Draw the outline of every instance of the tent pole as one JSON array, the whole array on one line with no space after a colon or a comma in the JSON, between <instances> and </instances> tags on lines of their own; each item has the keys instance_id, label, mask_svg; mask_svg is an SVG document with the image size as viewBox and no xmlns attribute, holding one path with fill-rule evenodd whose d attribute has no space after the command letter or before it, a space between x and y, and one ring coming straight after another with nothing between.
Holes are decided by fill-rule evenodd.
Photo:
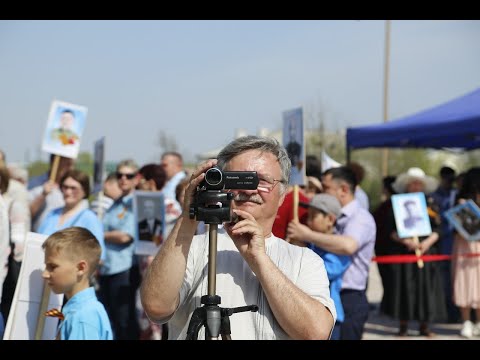
<instances>
[{"instance_id":1,"label":"tent pole","mask_svg":"<svg viewBox=\"0 0 480 360\"><path fill-rule=\"evenodd\" d=\"M384 88L383 111L383 118L385 124L388 120L388 105L389 71L390 45L390 20L386 20L385 29L385 49L384 84ZM388 148L384 148L382 154L382 173L383 177L388 176Z\"/></svg>"}]
</instances>

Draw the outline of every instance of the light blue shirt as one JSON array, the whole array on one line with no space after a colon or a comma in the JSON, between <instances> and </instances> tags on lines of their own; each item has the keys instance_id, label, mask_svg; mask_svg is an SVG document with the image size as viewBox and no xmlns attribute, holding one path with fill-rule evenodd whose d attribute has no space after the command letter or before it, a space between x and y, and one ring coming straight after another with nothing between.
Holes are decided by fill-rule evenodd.
<instances>
[{"instance_id":1,"label":"light blue shirt","mask_svg":"<svg viewBox=\"0 0 480 360\"><path fill-rule=\"evenodd\" d=\"M130 269L133 263L134 246L135 228L134 216L132 206L133 193L116 200L113 204L107 211L103 219L104 231L106 232L115 230L124 232L131 236L132 241L126 244L116 244L107 242L105 243L106 251L106 257L100 269L100 275L111 275L120 273Z\"/></svg>"},{"instance_id":2,"label":"light blue shirt","mask_svg":"<svg viewBox=\"0 0 480 360\"><path fill-rule=\"evenodd\" d=\"M60 340L113 340L113 334L108 316L104 307L97 299L93 287L90 287L75 294L63 307L62 312L64 315L64 319L60 325Z\"/></svg>"},{"instance_id":3,"label":"light blue shirt","mask_svg":"<svg viewBox=\"0 0 480 360\"><path fill-rule=\"evenodd\" d=\"M342 276L351 263L350 257L345 255L339 255L328 252L312 244L309 244L309 248L319 255L323 259L328 278L330 282L330 296L334 302L337 314L337 322L344 322L344 312L341 300L340 293L342 286Z\"/></svg>"},{"instance_id":4,"label":"light blue shirt","mask_svg":"<svg viewBox=\"0 0 480 360\"><path fill-rule=\"evenodd\" d=\"M180 171L180 172L176 174L167 182L166 183L162 190L162 192L166 198L173 199L171 200L176 200L176 188L179 183L186 177L186 173L184 171Z\"/></svg>"},{"instance_id":5,"label":"light blue shirt","mask_svg":"<svg viewBox=\"0 0 480 360\"><path fill-rule=\"evenodd\" d=\"M376 225L373 216L359 204L357 200L353 200L342 208L342 213L338 220L336 225L337 233L343 235L351 237L357 242L358 248L356 252L351 256L352 262L343 275L342 284L342 289L362 290L366 289L370 263L373 256L376 234Z\"/></svg>"},{"instance_id":6,"label":"light blue shirt","mask_svg":"<svg viewBox=\"0 0 480 360\"><path fill-rule=\"evenodd\" d=\"M101 260L104 261L105 259L106 248L105 247L103 225L94 213L87 208L80 209L76 214L66 221L60 226L58 224L64 208L63 207L52 210L50 213L48 213L38 230L39 233L47 235L51 235L57 231L71 227L76 226L82 227L89 230L97 239L102 249Z\"/></svg>"}]
</instances>

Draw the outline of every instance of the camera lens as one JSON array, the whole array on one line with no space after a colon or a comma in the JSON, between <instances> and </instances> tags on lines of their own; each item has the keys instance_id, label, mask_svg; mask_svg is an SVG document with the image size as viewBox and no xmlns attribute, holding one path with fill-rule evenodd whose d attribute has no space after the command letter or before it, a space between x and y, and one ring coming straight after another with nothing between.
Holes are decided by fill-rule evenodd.
<instances>
[{"instance_id":1,"label":"camera lens","mask_svg":"<svg viewBox=\"0 0 480 360\"><path fill-rule=\"evenodd\" d=\"M214 186L219 185L222 181L222 173L220 169L216 168L210 168L205 174L205 180L209 185Z\"/></svg>"}]
</instances>

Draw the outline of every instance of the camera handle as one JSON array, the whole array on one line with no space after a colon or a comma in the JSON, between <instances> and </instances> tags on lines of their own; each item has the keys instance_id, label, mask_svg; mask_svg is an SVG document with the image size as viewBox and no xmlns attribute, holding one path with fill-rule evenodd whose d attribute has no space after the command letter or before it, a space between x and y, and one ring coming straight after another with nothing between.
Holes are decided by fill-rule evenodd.
<instances>
[{"instance_id":1,"label":"camera handle","mask_svg":"<svg viewBox=\"0 0 480 360\"><path fill-rule=\"evenodd\" d=\"M190 320L187 332L186 340L197 340L199 331L202 326L205 326L205 336L206 340L216 340L221 335L223 340L231 340L230 319L228 317L235 313L249 311L255 312L258 311L258 305L252 305L233 308L222 308L218 306L221 302L221 297L215 294L216 290L216 262L217 246L218 224L210 224L209 229L209 243L208 266L208 295L202 295L201 300L202 306L195 309Z\"/></svg>"}]
</instances>

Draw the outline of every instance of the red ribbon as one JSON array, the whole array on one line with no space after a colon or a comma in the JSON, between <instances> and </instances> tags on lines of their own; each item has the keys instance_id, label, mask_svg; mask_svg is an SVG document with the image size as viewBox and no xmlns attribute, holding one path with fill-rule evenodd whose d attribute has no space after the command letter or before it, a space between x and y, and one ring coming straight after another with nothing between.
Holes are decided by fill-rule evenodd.
<instances>
[{"instance_id":1,"label":"red ribbon","mask_svg":"<svg viewBox=\"0 0 480 360\"><path fill-rule=\"evenodd\" d=\"M423 255L418 257L414 254L409 254L405 255L389 255L379 256L373 257L372 261L379 263L385 264L404 263L414 263L420 260L424 260L422 261L426 262L450 260L454 257L451 255ZM464 254L459 254L455 257L468 257L468 258L480 256L480 253L466 253Z\"/></svg>"}]
</instances>

